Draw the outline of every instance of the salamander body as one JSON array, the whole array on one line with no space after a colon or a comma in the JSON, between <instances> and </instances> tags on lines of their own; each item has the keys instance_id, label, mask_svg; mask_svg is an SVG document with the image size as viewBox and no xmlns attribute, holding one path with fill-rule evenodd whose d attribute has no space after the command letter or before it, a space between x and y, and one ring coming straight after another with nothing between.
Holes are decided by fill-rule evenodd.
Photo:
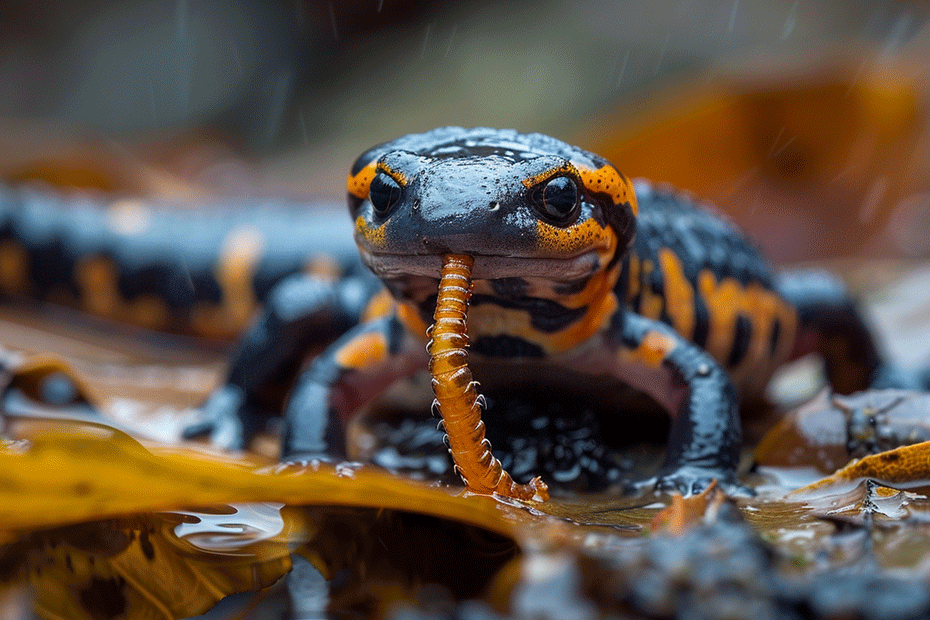
<instances>
[{"instance_id":1,"label":"salamander body","mask_svg":"<svg viewBox=\"0 0 930 620\"><path fill-rule=\"evenodd\" d=\"M337 236L302 224L274 239L263 236L261 215L244 224L226 223L218 252L197 252L198 243L162 231L140 256L139 242L110 219L50 213L14 211L8 196L0 215L0 288L23 293L37 281L48 298L55 289L83 308L112 316L146 317L145 307L155 307L153 328L185 319L195 326L217 323L216 305L240 319L260 300L265 307L234 350L227 379L204 404L205 421L189 432L210 431L219 442L239 446L255 426L254 412L266 404L270 385L293 384L284 412L283 457L290 460L345 456L345 423L393 382L427 368L426 334L435 306L442 255L453 253L475 258L468 324L472 364L478 380L506 387L538 382L563 383L579 392L625 386L648 395L672 417L667 456L658 481L688 491L714 478L732 480L741 442L737 394L759 394L778 365L811 348L824 352L830 381L843 392L865 387L877 380L883 365L867 329L841 282L822 273L776 274L751 242L724 217L679 192L628 179L605 159L547 136L499 129L450 127L406 136L370 149L356 160L346 183L359 261L348 256L342 241L332 247L340 279L302 268ZM305 352L329 343L337 333L343 333L301 372ZM222 306L237 290L249 296L246 304ZM283 258L265 259L258 248L275 248ZM152 259L160 254L184 258L176 264ZM383 289L358 266L363 263L382 282ZM297 240L303 249L281 248ZM263 260L276 269L260 269Z\"/></svg>"}]
</instances>

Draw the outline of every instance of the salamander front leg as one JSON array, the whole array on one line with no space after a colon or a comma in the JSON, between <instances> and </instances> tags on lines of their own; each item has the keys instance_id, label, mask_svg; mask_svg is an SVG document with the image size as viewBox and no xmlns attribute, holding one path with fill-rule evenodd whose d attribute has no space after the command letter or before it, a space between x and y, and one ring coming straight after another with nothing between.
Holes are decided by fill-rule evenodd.
<instances>
[{"instance_id":1,"label":"salamander front leg","mask_svg":"<svg viewBox=\"0 0 930 620\"><path fill-rule=\"evenodd\" d=\"M297 461L316 459L332 460L346 457L345 427L349 420L370 400L375 397L395 381L427 367L429 359L423 341L410 337L394 314L356 327L334 343L302 374L291 396L285 412L285 426L282 444L282 460Z\"/></svg>"},{"instance_id":2,"label":"salamander front leg","mask_svg":"<svg viewBox=\"0 0 930 620\"><path fill-rule=\"evenodd\" d=\"M628 312L622 323L617 351L617 375L625 382L649 395L668 411L672 421L665 463L657 481L659 488L675 488L686 494L697 492L708 485L713 478L731 490L744 491L735 480L741 442L740 420L735 389L728 375L708 353L684 338L663 323Z\"/></svg>"},{"instance_id":3,"label":"salamander front leg","mask_svg":"<svg viewBox=\"0 0 930 620\"><path fill-rule=\"evenodd\" d=\"M283 406L283 396L293 383L304 357L310 352L321 350L356 323L374 289L371 282L356 277L337 282L305 275L296 275L282 281L272 290L265 308L236 347L231 356L227 379L202 404L200 421L186 428L184 432L186 437L208 434L215 445L231 449L242 448L262 417L261 412L279 413Z\"/></svg>"}]
</instances>

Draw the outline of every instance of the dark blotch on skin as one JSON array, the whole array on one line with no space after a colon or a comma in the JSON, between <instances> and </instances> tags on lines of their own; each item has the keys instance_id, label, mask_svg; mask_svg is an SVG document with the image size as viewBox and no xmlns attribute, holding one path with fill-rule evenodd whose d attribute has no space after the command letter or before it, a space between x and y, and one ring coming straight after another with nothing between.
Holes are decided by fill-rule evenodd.
<instances>
[{"instance_id":1,"label":"dark blotch on skin","mask_svg":"<svg viewBox=\"0 0 930 620\"><path fill-rule=\"evenodd\" d=\"M770 356L774 356L778 348L781 329L781 323L778 319L774 319L770 336L769 351Z\"/></svg>"},{"instance_id":2,"label":"dark blotch on skin","mask_svg":"<svg viewBox=\"0 0 930 620\"><path fill-rule=\"evenodd\" d=\"M472 342L470 349L474 353L491 357L517 358L521 357L530 358L544 358L544 351L537 345L517 337L501 335L490 337L481 337Z\"/></svg>"},{"instance_id":3,"label":"dark blotch on skin","mask_svg":"<svg viewBox=\"0 0 930 620\"><path fill-rule=\"evenodd\" d=\"M504 297L515 298L525 297L528 284L523 278L513 277L508 278L502 278L491 280L491 284L492 288L497 295Z\"/></svg>"},{"instance_id":4,"label":"dark blotch on skin","mask_svg":"<svg viewBox=\"0 0 930 620\"><path fill-rule=\"evenodd\" d=\"M737 318L735 325L735 331L733 345L727 362L727 366L732 368L739 364L744 358L747 353L752 334L753 325L750 319L744 315L740 314Z\"/></svg>"},{"instance_id":5,"label":"dark blotch on skin","mask_svg":"<svg viewBox=\"0 0 930 620\"><path fill-rule=\"evenodd\" d=\"M529 314L531 323L534 328L545 333L556 333L580 319L587 311L587 305L579 308L567 308L554 300L530 297L519 298L493 297L476 293L470 300L471 305L492 304L505 308L522 310Z\"/></svg>"},{"instance_id":6,"label":"dark blotch on skin","mask_svg":"<svg viewBox=\"0 0 930 620\"><path fill-rule=\"evenodd\" d=\"M692 341L703 349L706 345L709 332L709 312L705 302L700 295L695 295L694 301L695 319L694 331Z\"/></svg>"}]
</instances>

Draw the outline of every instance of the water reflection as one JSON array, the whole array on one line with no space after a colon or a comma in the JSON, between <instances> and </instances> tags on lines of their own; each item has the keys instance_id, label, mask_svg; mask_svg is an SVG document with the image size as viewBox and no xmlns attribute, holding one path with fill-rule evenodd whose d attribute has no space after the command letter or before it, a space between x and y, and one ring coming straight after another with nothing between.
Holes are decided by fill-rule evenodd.
<instances>
[{"instance_id":1,"label":"water reflection","mask_svg":"<svg viewBox=\"0 0 930 620\"><path fill-rule=\"evenodd\" d=\"M29 534L0 547L0 577L5 585L23 581L31 584L36 614L44 618L184 618L202 613L231 593L266 589L290 569L287 529L278 505L263 505L256 507L241 506L206 512L187 511L149 514L68 526Z\"/></svg>"},{"instance_id":2,"label":"water reflection","mask_svg":"<svg viewBox=\"0 0 930 620\"><path fill-rule=\"evenodd\" d=\"M173 534L203 552L224 555L240 555L249 553L251 545L264 541L273 541L285 533L286 524L281 514L282 503L263 503L232 505L203 509L197 512L185 511L177 514L188 519L176 526Z\"/></svg>"},{"instance_id":3,"label":"water reflection","mask_svg":"<svg viewBox=\"0 0 930 620\"><path fill-rule=\"evenodd\" d=\"M299 565L288 583L292 598L301 605L337 609L367 617L382 616L399 601L413 602L440 592L449 604L480 595L500 568L515 556L517 548L511 539L478 528L428 516L399 511L333 507L296 508L269 502L157 513L67 526L24 535L0 547L0 578L7 601L15 600L21 582L30 585L35 613L42 618L109 619L118 618L184 618L204 613L230 594L265 590L292 569L291 552Z\"/></svg>"}]
</instances>

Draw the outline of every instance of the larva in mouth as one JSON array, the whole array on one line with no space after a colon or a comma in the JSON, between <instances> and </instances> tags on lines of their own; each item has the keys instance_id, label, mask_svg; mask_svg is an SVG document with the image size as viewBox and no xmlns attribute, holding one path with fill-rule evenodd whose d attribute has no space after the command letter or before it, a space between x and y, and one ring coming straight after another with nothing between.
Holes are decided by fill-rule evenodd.
<instances>
[{"instance_id":1,"label":"larva in mouth","mask_svg":"<svg viewBox=\"0 0 930 620\"><path fill-rule=\"evenodd\" d=\"M428 348L433 390L447 435L449 448L457 471L470 491L481 494L494 494L524 500L536 497L545 501L549 496L547 486L538 476L525 485L516 483L492 454L490 444L485 437L485 426L481 418L482 401L468 363L467 311L471 290L471 272L474 261L473 256L450 254L444 256L433 324L428 333L430 337Z\"/></svg>"}]
</instances>

